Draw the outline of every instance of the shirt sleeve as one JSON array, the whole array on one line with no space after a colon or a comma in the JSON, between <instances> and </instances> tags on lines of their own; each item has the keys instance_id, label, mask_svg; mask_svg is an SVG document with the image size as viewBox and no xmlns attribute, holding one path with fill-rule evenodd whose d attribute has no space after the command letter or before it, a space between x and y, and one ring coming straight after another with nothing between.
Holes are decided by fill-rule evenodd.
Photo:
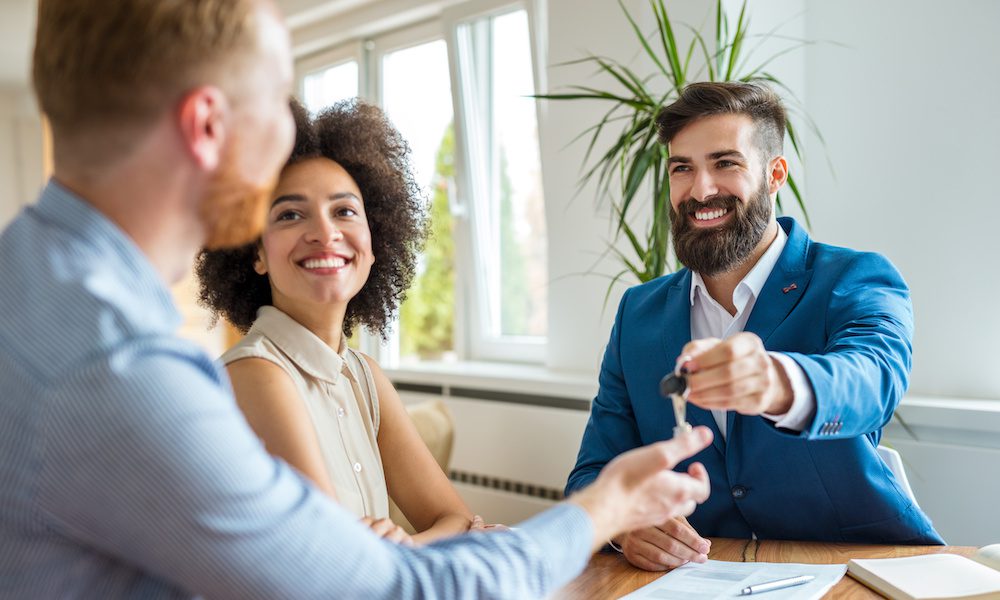
<instances>
[{"instance_id":1,"label":"shirt sleeve","mask_svg":"<svg viewBox=\"0 0 1000 600\"><path fill-rule=\"evenodd\" d=\"M51 392L40 429L45 435L36 503L54 533L93 550L107 561L132 568L138 575L162 580L189 594L215 598L314 598L347 597L382 598L528 598L546 595L579 573L588 559L594 530L584 510L563 504L524 523L515 532L466 535L421 548L405 548L379 539L282 461L269 456L238 410L223 373L204 355L136 343L82 368Z\"/></svg>"},{"instance_id":2,"label":"shirt sleeve","mask_svg":"<svg viewBox=\"0 0 1000 600\"><path fill-rule=\"evenodd\" d=\"M791 407L786 413L779 415L763 413L763 417L775 423L775 427L801 432L809 427L815 415L816 406L812 388L805 373L795 360L779 352L768 352L783 368L792 388L793 400Z\"/></svg>"}]
</instances>

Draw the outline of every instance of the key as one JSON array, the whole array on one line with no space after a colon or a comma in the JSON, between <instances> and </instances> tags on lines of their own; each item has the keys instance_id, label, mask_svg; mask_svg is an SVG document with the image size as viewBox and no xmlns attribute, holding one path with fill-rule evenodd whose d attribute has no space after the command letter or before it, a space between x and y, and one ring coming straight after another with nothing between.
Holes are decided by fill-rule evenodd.
<instances>
[{"instance_id":1,"label":"key","mask_svg":"<svg viewBox=\"0 0 1000 600\"><path fill-rule=\"evenodd\" d=\"M686 420L686 411L687 383L686 378L678 370L665 376L660 383L660 392L663 397L671 399L675 416L676 425L673 431L674 438L692 431L692 427ZM684 364L681 360L679 364Z\"/></svg>"}]
</instances>

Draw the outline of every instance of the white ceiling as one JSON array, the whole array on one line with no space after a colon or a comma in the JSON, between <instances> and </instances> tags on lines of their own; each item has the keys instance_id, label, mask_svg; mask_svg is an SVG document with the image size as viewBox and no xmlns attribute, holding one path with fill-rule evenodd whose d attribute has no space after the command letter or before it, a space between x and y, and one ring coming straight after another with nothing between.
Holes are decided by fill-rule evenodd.
<instances>
[{"instance_id":1,"label":"white ceiling","mask_svg":"<svg viewBox=\"0 0 1000 600\"><path fill-rule=\"evenodd\" d=\"M347 12L371 4L376 4L378 0L276 0L277 5L281 8L290 27L295 28L318 20Z\"/></svg>"},{"instance_id":2,"label":"white ceiling","mask_svg":"<svg viewBox=\"0 0 1000 600\"><path fill-rule=\"evenodd\" d=\"M0 0L0 88L24 88L29 84L30 62L37 0ZM300 26L316 20L371 4L375 4L376 0L276 0L291 26Z\"/></svg>"}]
</instances>

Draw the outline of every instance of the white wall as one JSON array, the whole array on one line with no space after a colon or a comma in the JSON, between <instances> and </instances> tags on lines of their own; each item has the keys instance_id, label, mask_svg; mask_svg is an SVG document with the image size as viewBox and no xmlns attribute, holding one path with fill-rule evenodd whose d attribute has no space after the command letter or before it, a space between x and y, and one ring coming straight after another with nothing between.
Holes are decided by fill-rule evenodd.
<instances>
[{"instance_id":1,"label":"white wall","mask_svg":"<svg viewBox=\"0 0 1000 600\"><path fill-rule=\"evenodd\" d=\"M41 121L27 89L11 88L0 90L0 229L16 215L22 206L34 200L43 180Z\"/></svg>"},{"instance_id":2,"label":"white wall","mask_svg":"<svg viewBox=\"0 0 1000 600\"><path fill-rule=\"evenodd\" d=\"M825 134L836 171L835 179L820 161L810 161L807 177L815 236L825 241L884 253L898 266L911 286L916 322L912 394L1000 399L1000 322L995 305L1000 289L998 272L1000 207L995 189L997 141L1000 137L1000 38L996 34L1000 4L991 0L955 0L946 4L929 0L844 0L837 2L809 1L806 16L808 38L834 40L848 46L817 45L807 53L807 104Z\"/></svg>"}]
</instances>

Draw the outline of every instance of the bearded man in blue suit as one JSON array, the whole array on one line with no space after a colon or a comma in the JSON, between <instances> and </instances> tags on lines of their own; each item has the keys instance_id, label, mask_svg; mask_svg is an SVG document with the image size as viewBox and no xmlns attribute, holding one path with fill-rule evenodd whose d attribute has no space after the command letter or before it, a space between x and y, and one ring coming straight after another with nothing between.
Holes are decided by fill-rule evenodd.
<instances>
[{"instance_id":1,"label":"bearded man in blue suit","mask_svg":"<svg viewBox=\"0 0 1000 600\"><path fill-rule=\"evenodd\" d=\"M709 471L712 494L686 521L679 519L623 535L610 542L636 566L656 571L691 561L704 562L711 542L701 536L905 544L943 544L930 521L908 497L876 452L881 432L906 390L911 363L912 310L907 285L886 257L813 242L793 218L775 218L775 198L787 178L787 163L782 153L786 114L776 93L761 85L736 83L701 83L689 85L675 103L663 109L657 121L661 142L669 147L668 169L674 250L684 269L628 290L622 298L601 368L599 389L566 492L590 485L600 468L624 451L670 437L676 423L671 403L658 394L660 378L680 367L688 374L688 421L710 427L716 435L713 445L676 467L681 471L697 460Z\"/></svg>"}]
</instances>

